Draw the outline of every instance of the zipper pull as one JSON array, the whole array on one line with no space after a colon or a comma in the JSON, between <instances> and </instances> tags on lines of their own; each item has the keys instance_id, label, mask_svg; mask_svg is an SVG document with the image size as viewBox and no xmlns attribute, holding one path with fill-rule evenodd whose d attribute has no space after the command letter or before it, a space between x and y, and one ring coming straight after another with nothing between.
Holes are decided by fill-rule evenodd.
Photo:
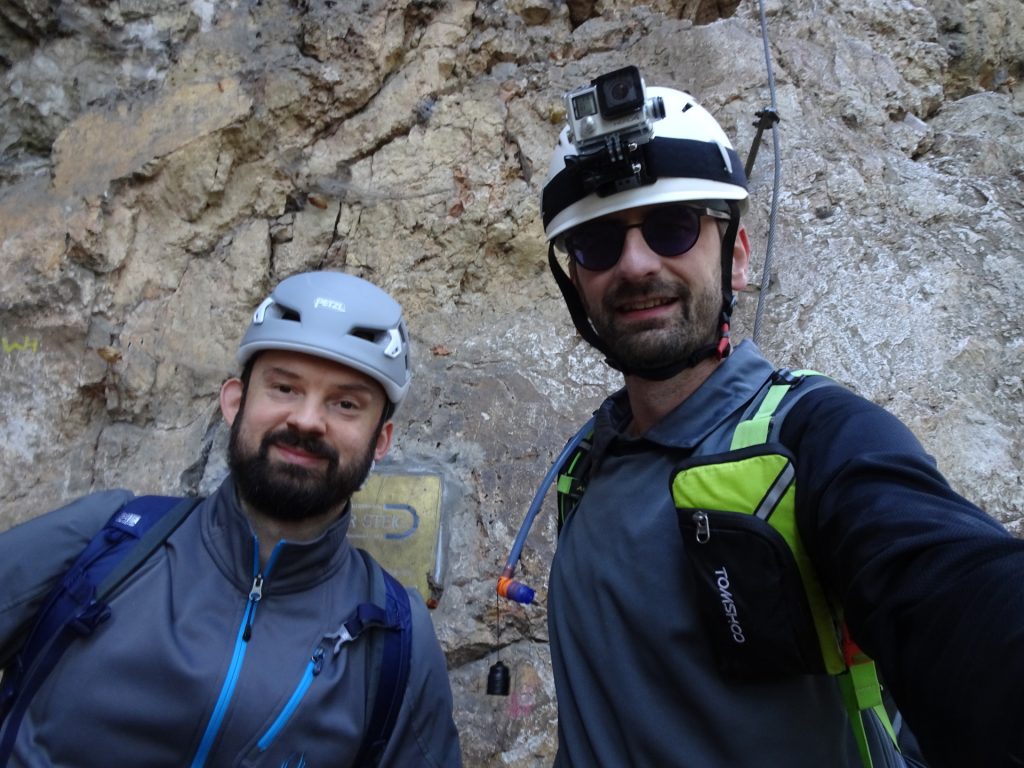
<instances>
[{"instance_id":1,"label":"zipper pull","mask_svg":"<svg viewBox=\"0 0 1024 768\"><path fill-rule=\"evenodd\" d=\"M709 520L707 513L701 509L694 512L692 519L696 526L696 541L700 544L705 544L709 541L711 534Z\"/></svg>"},{"instance_id":2,"label":"zipper pull","mask_svg":"<svg viewBox=\"0 0 1024 768\"><path fill-rule=\"evenodd\" d=\"M322 671L325 653L323 647L318 647L312 656L311 660L313 665L313 668L312 672L315 677L317 675Z\"/></svg>"},{"instance_id":3,"label":"zipper pull","mask_svg":"<svg viewBox=\"0 0 1024 768\"><path fill-rule=\"evenodd\" d=\"M258 573L255 577L249 594L249 600L255 603L261 599L262 595L262 589L264 580L262 574Z\"/></svg>"},{"instance_id":4,"label":"zipper pull","mask_svg":"<svg viewBox=\"0 0 1024 768\"><path fill-rule=\"evenodd\" d=\"M243 641L248 642L252 634L252 628L256 606L262 597L262 590L264 579L260 572L255 576L248 598L246 626L243 632Z\"/></svg>"}]
</instances>

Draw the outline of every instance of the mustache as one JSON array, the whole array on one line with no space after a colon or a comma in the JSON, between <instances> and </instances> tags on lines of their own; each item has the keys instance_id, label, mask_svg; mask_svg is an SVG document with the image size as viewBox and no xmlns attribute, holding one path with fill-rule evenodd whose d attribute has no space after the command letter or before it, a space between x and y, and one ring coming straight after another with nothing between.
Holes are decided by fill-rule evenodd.
<instances>
[{"instance_id":1,"label":"mustache","mask_svg":"<svg viewBox=\"0 0 1024 768\"><path fill-rule=\"evenodd\" d=\"M301 434L287 428L266 434L261 442L260 453L265 458L271 445L279 445L297 448L309 454L323 458L336 463L339 459L338 453L331 446L314 436Z\"/></svg>"}]
</instances>

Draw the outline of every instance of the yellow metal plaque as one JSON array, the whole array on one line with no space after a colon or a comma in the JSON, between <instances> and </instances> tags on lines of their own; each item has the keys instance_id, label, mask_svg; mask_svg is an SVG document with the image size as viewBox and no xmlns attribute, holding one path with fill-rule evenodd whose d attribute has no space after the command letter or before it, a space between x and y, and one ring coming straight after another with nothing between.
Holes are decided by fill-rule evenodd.
<instances>
[{"instance_id":1,"label":"yellow metal plaque","mask_svg":"<svg viewBox=\"0 0 1024 768\"><path fill-rule=\"evenodd\" d=\"M371 473L362 489L352 497L352 517L348 535L353 544L367 551L404 585L416 588L430 607L435 607L442 591L441 579L443 567L442 536L442 479L440 475L427 473Z\"/></svg>"}]
</instances>

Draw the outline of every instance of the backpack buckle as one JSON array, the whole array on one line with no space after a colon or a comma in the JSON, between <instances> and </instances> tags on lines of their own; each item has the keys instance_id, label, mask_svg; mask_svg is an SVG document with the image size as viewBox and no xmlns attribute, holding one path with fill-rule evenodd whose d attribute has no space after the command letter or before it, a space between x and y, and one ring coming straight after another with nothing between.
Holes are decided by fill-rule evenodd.
<instances>
[{"instance_id":1,"label":"backpack buckle","mask_svg":"<svg viewBox=\"0 0 1024 768\"><path fill-rule=\"evenodd\" d=\"M783 367L773 372L771 376L771 383L777 385L781 384L793 387L800 383L806 376L802 374L798 374L787 368Z\"/></svg>"}]
</instances>

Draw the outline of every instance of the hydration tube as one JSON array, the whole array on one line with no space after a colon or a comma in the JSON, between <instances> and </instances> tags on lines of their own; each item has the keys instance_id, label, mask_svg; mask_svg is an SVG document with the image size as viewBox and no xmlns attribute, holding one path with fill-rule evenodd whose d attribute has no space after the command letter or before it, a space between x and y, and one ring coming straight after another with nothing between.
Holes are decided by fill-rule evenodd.
<instances>
[{"instance_id":1,"label":"hydration tube","mask_svg":"<svg viewBox=\"0 0 1024 768\"><path fill-rule=\"evenodd\" d=\"M531 604L535 596L535 590L513 579L515 568L521 556L522 550L534 520L560 468L588 434L592 431L594 423L593 416L566 445L544 477L522 522L518 533L497 583L497 594L507 599L523 604Z\"/></svg>"}]
</instances>

